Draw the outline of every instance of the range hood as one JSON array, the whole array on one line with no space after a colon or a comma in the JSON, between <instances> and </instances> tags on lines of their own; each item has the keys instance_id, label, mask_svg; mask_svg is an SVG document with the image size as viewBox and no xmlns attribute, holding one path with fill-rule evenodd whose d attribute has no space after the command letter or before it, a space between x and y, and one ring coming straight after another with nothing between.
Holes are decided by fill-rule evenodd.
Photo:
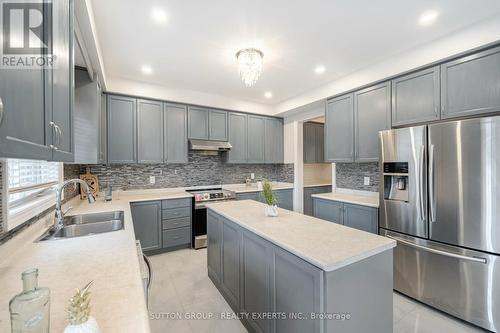
<instances>
[{"instance_id":1,"label":"range hood","mask_svg":"<svg viewBox=\"0 0 500 333\"><path fill-rule=\"evenodd\" d=\"M189 149L191 150L204 151L229 151L232 147L230 143L225 141L216 141L202 140L192 139L190 140L189 141Z\"/></svg>"}]
</instances>

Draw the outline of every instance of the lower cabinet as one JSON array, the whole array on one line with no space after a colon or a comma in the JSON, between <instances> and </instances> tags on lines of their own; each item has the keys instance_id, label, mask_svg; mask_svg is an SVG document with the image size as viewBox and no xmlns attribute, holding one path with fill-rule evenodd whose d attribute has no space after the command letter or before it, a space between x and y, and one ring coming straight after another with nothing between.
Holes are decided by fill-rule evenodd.
<instances>
[{"instance_id":1,"label":"lower cabinet","mask_svg":"<svg viewBox=\"0 0 500 333\"><path fill-rule=\"evenodd\" d=\"M272 319L261 315L269 313L302 314L321 313L321 295L323 291L323 271L316 267L232 222L208 209L207 218L208 247L207 252L208 274L211 279L235 312L249 313L242 321L249 331L262 333L271 332L283 333L298 332L321 332L320 321L309 320L301 318Z\"/></svg>"},{"instance_id":2,"label":"lower cabinet","mask_svg":"<svg viewBox=\"0 0 500 333\"><path fill-rule=\"evenodd\" d=\"M304 197L303 202L303 212L304 214L309 216L313 216L313 204L312 195L315 194L328 193L332 191L332 187L330 186L317 186L313 187L304 187L303 192Z\"/></svg>"},{"instance_id":3,"label":"lower cabinet","mask_svg":"<svg viewBox=\"0 0 500 333\"><path fill-rule=\"evenodd\" d=\"M136 238L140 240L143 250L149 252L153 251L160 252L190 247L191 239L191 198L183 199L172 199L160 201L151 201L131 203L131 208L132 216Z\"/></svg>"},{"instance_id":4,"label":"lower cabinet","mask_svg":"<svg viewBox=\"0 0 500 333\"><path fill-rule=\"evenodd\" d=\"M346 226L376 234L378 233L378 209L376 208L364 206L317 198L313 198L313 216L322 219L336 223L342 224Z\"/></svg>"},{"instance_id":5,"label":"lower cabinet","mask_svg":"<svg viewBox=\"0 0 500 333\"><path fill-rule=\"evenodd\" d=\"M293 210L293 189L283 189L281 190L276 190L274 191L276 195L278 202L277 206L284 209ZM254 192L236 193L236 200L253 200L261 202L265 202L263 198L260 191L258 192Z\"/></svg>"}]
</instances>

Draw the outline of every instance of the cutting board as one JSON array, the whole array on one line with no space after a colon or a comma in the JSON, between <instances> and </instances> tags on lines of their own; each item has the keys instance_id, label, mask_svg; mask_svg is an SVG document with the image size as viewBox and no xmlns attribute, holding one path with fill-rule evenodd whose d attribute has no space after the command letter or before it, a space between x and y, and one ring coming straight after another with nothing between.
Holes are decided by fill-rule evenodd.
<instances>
[{"instance_id":1,"label":"cutting board","mask_svg":"<svg viewBox=\"0 0 500 333\"><path fill-rule=\"evenodd\" d=\"M90 169L88 167L85 174L80 175L80 179L86 182L89 186L94 197L97 197L99 194L99 185L98 178L97 176L90 173ZM80 187L80 191L81 199L87 199L87 195L83 189L81 185Z\"/></svg>"}]
</instances>

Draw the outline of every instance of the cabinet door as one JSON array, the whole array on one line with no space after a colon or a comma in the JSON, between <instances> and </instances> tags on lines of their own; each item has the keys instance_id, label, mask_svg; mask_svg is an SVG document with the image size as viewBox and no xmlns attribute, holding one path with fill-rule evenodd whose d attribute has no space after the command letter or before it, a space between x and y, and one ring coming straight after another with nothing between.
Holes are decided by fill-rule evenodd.
<instances>
[{"instance_id":1,"label":"cabinet door","mask_svg":"<svg viewBox=\"0 0 500 333\"><path fill-rule=\"evenodd\" d=\"M228 141L228 129L227 112L219 110L209 110L209 139L217 141Z\"/></svg>"},{"instance_id":2,"label":"cabinet door","mask_svg":"<svg viewBox=\"0 0 500 333\"><path fill-rule=\"evenodd\" d=\"M316 133L317 127L315 123L307 122L303 124L303 157L304 163L316 163L318 150L317 146Z\"/></svg>"},{"instance_id":3,"label":"cabinet door","mask_svg":"<svg viewBox=\"0 0 500 333\"><path fill-rule=\"evenodd\" d=\"M332 190L331 186L322 186L320 187L305 187L303 191L304 195L303 208L303 213L306 215L313 216L313 201L312 194L328 193L332 191Z\"/></svg>"},{"instance_id":4,"label":"cabinet door","mask_svg":"<svg viewBox=\"0 0 500 333\"><path fill-rule=\"evenodd\" d=\"M164 140L165 138L164 147L164 158L167 163L188 163L187 128L187 110L185 106L181 105L164 103L164 108Z\"/></svg>"},{"instance_id":5,"label":"cabinet door","mask_svg":"<svg viewBox=\"0 0 500 333\"><path fill-rule=\"evenodd\" d=\"M136 109L136 99L120 96L108 95L107 113L108 117L108 129L107 133L108 143L108 163L133 163L137 161L136 148L137 144L136 127L137 120Z\"/></svg>"},{"instance_id":6,"label":"cabinet door","mask_svg":"<svg viewBox=\"0 0 500 333\"><path fill-rule=\"evenodd\" d=\"M52 40L53 54L57 56L56 61L56 65L51 72L50 81L52 121L58 127L53 136L53 144L58 148L53 150L53 160L68 162L74 161L74 148L73 129L74 81L73 48L74 29L73 28L73 1L60 1L53 1L53 14L52 18L53 22Z\"/></svg>"},{"instance_id":7,"label":"cabinet door","mask_svg":"<svg viewBox=\"0 0 500 333\"><path fill-rule=\"evenodd\" d=\"M217 215L212 212L211 210L207 210L207 239L208 237L207 246L207 261L208 273L217 283L221 283L221 273L222 265L221 267L222 253L222 223L219 219Z\"/></svg>"},{"instance_id":8,"label":"cabinet door","mask_svg":"<svg viewBox=\"0 0 500 333\"><path fill-rule=\"evenodd\" d=\"M153 201L149 202L131 203L131 210L134 228L135 236L141 243L142 249L146 251L159 249L162 247L161 234L162 229L161 224L161 201Z\"/></svg>"},{"instance_id":9,"label":"cabinet door","mask_svg":"<svg viewBox=\"0 0 500 333\"><path fill-rule=\"evenodd\" d=\"M247 163L247 115L239 113L234 113L230 112L228 115L229 131L229 141L232 146L231 150L227 154L227 163Z\"/></svg>"},{"instance_id":10,"label":"cabinet door","mask_svg":"<svg viewBox=\"0 0 500 333\"><path fill-rule=\"evenodd\" d=\"M376 234L378 233L378 210L375 208L355 205L344 203L344 225L357 229L369 232Z\"/></svg>"},{"instance_id":11,"label":"cabinet door","mask_svg":"<svg viewBox=\"0 0 500 333\"><path fill-rule=\"evenodd\" d=\"M242 240L242 270L241 283L242 287L241 300L241 311L250 314L249 322L255 332L262 333L271 332L270 325L271 321L261 317L258 314L271 312L271 282L270 273L272 253L272 245L250 232L243 231Z\"/></svg>"},{"instance_id":12,"label":"cabinet door","mask_svg":"<svg viewBox=\"0 0 500 333\"><path fill-rule=\"evenodd\" d=\"M323 272L318 268L291 254L277 247L274 247L274 269L272 272L272 301L273 307L272 312L277 313L301 313L305 314L320 313L322 309L322 276ZM275 329L274 332L278 333L301 332L321 332L321 325L320 320L303 319L274 320Z\"/></svg>"},{"instance_id":13,"label":"cabinet door","mask_svg":"<svg viewBox=\"0 0 500 333\"><path fill-rule=\"evenodd\" d=\"M188 107L188 139L194 139L209 140L209 114L208 109L196 107Z\"/></svg>"},{"instance_id":14,"label":"cabinet door","mask_svg":"<svg viewBox=\"0 0 500 333\"><path fill-rule=\"evenodd\" d=\"M347 94L328 101L326 113L325 132L326 130L325 141L325 148L326 160L332 162L354 162L354 129L353 98L353 94Z\"/></svg>"},{"instance_id":15,"label":"cabinet door","mask_svg":"<svg viewBox=\"0 0 500 333\"><path fill-rule=\"evenodd\" d=\"M440 89L439 66L436 66L392 80L392 126L400 126L431 121L440 119L439 111L440 103Z\"/></svg>"},{"instance_id":16,"label":"cabinet door","mask_svg":"<svg viewBox=\"0 0 500 333\"><path fill-rule=\"evenodd\" d=\"M334 201L321 199L317 198L313 198L313 216L322 219L332 222L340 224L344 224L343 207L343 203Z\"/></svg>"},{"instance_id":17,"label":"cabinet door","mask_svg":"<svg viewBox=\"0 0 500 333\"><path fill-rule=\"evenodd\" d=\"M442 117L446 119L500 111L500 47L495 48L455 60L441 65L441 72L442 84L441 88L442 100Z\"/></svg>"},{"instance_id":18,"label":"cabinet door","mask_svg":"<svg viewBox=\"0 0 500 333\"><path fill-rule=\"evenodd\" d=\"M143 100L137 100L137 129L138 163L163 163L163 144L164 140L163 135L163 106L162 102Z\"/></svg>"},{"instance_id":19,"label":"cabinet door","mask_svg":"<svg viewBox=\"0 0 500 333\"><path fill-rule=\"evenodd\" d=\"M107 159L107 112L106 99L106 95L102 93L102 90L99 86L99 93L101 101L100 114L100 137L99 144L100 142L99 157L99 163L106 163Z\"/></svg>"},{"instance_id":20,"label":"cabinet door","mask_svg":"<svg viewBox=\"0 0 500 333\"><path fill-rule=\"evenodd\" d=\"M378 132L382 130L390 129L390 82L386 82L375 86L370 87L354 93L355 113L355 160L359 162L379 161L379 143Z\"/></svg>"},{"instance_id":21,"label":"cabinet door","mask_svg":"<svg viewBox=\"0 0 500 333\"><path fill-rule=\"evenodd\" d=\"M265 126L265 145L264 149L265 157L265 163L283 163L283 123L281 119L273 118L265 118L264 124Z\"/></svg>"},{"instance_id":22,"label":"cabinet door","mask_svg":"<svg viewBox=\"0 0 500 333\"><path fill-rule=\"evenodd\" d=\"M247 143L248 161L250 163L264 163L265 161L264 151L265 137L265 129L264 118L259 116L248 115Z\"/></svg>"},{"instance_id":23,"label":"cabinet door","mask_svg":"<svg viewBox=\"0 0 500 333\"><path fill-rule=\"evenodd\" d=\"M293 190L291 189L286 189L284 190L279 190L275 191L277 198L278 202L277 206L284 209L293 210Z\"/></svg>"},{"instance_id":24,"label":"cabinet door","mask_svg":"<svg viewBox=\"0 0 500 333\"><path fill-rule=\"evenodd\" d=\"M236 224L221 217L218 218L222 221L222 266L221 285L231 303L235 308L239 308L240 290L240 253L241 231Z\"/></svg>"},{"instance_id":25,"label":"cabinet door","mask_svg":"<svg viewBox=\"0 0 500 333\"><path fill-rule=\"evenodd\" d=\"M323 163L325 162L324 153L324 125L322 124L318 124L316 125L315 134L315 142L316 154L315 163Z\"/></svg>"}]
</instances>

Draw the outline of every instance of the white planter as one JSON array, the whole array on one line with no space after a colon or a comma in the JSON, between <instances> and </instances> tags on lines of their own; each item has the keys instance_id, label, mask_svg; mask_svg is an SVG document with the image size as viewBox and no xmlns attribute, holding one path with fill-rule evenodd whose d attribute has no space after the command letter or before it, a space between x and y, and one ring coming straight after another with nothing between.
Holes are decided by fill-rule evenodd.
<instances>
[{"instance_id":1,"label":"white planter","mask_svg":"<svg viewBox=\"0 0 500 333\"><path fill-rule=\"evenodd\" d=\"M278 215L278 209L277 205L266 205L265 210L265 215L268 217L277 217Z\"/></svg>"},{"instance_id":2,"label":"white planter","mask_svg":"<svg viewBox=\"0 0 500 333\"><path fill-rule=\"evenodd\" d=\"M86 322L79 325L69 325L65 327L64 333L98 333L100 332L96 321L93 317L89 317L89 318Z\"/></svg>"}]
</instances>

